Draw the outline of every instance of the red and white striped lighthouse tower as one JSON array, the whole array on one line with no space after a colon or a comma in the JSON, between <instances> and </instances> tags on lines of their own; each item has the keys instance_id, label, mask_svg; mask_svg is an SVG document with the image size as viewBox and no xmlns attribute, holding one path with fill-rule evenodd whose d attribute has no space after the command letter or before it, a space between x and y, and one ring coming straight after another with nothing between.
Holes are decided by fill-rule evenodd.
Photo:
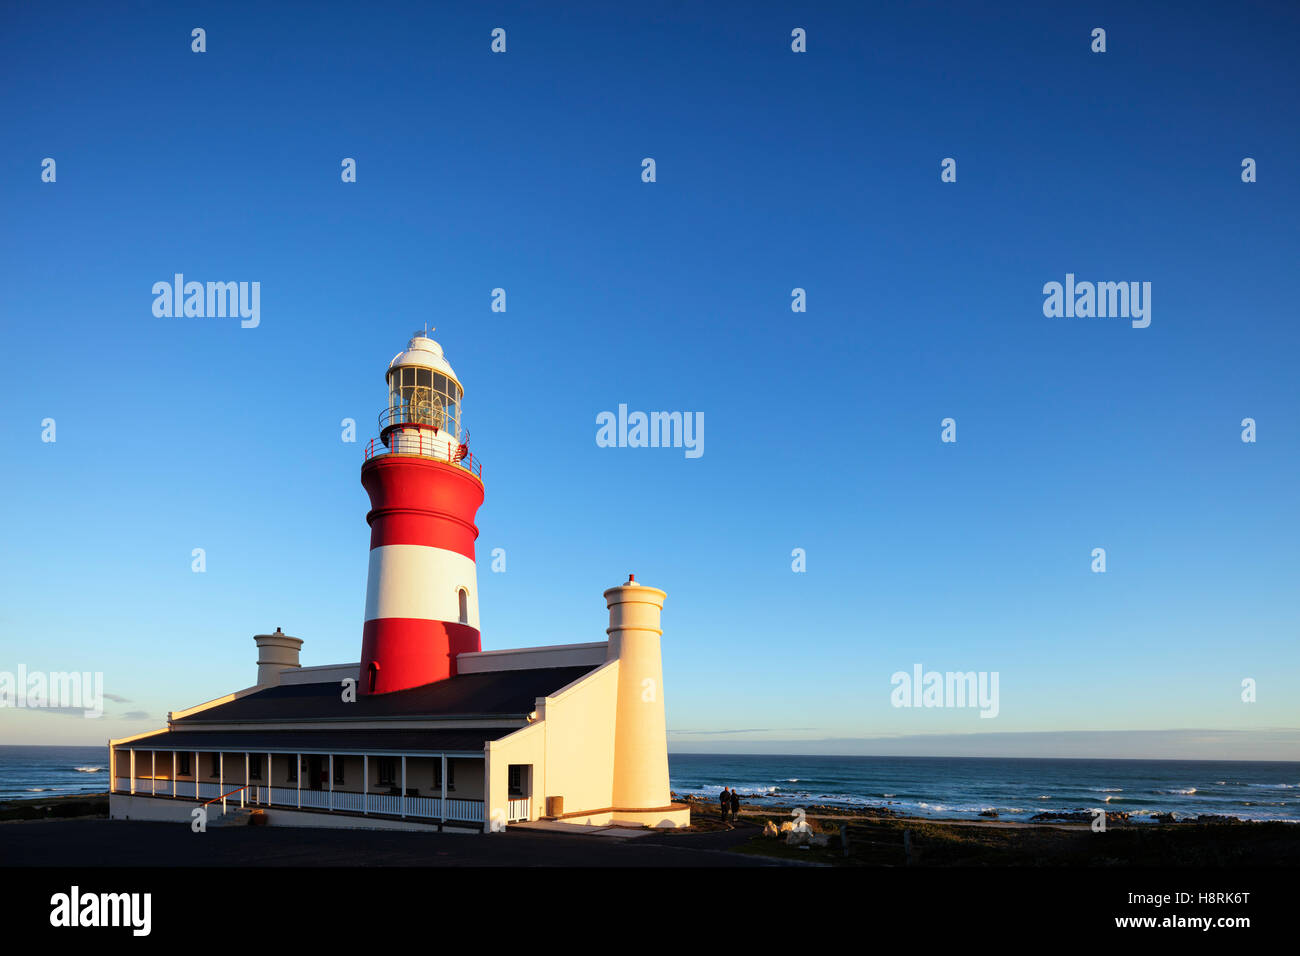
<instances>
[{"instance_id":1,"label":"red and white striped lighthouse tower","mask_svg":"<svg viewBox=\"0 0 1300 956\"><path fill-rule=\"evenodd\" d=\"M405 350L391 361L387 374L389 405L380 416L380 438L368 444L360 478L373 506L366 518L372 528L360 680L363 693L379 694L427 684L455 675L457 654L481 650L474 546L478 533L474 518L484 496L480 465L468 451L468 435L461 422L462 387L440 347L426 332L416 332Z\"/></svg>"}]
</instances>

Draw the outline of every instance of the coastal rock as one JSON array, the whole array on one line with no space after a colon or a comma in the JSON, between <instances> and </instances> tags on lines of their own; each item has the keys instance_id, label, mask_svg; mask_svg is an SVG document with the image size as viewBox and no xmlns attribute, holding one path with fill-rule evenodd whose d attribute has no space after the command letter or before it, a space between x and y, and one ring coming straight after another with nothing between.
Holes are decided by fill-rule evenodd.
<instances>
[{"instance_id":1,"label":"coastal rock","mask_svg":"<svg viewBox=\"0 0 1300 956\"><path fill-rule=\"evenodd\" d=\"M1231 816L1214 814L1202 814L1196 817L1181 822L1191 823L1214 824L1220 824L1243 823L1241 819L1235 816Z\"/></svg>"},{"instance_id":2,"label":"coastal rock","mask_svg":"<svg viewBox=\"0 0 1300 956\"><path fill-rule=\"evenodd\" d=\"M786 844L792 846L798 846L810 843L811 831L807 830L792 829L786 833Z\"/></svg>"},{"instance_id":3,"label":"coastal rock","mask_svg":"<svg viewBox=\"0 0 1300 956\"><path fill-rule=\"evenodd\" d=\"M1091 823L1094 818L1093 812L1089 810L1075 810L1071 811L1051 811L1038 813L1030 818L1030 822L1070 822ZM1123 811L1106 811L1105 816L1107 825L1129 822L1130 813Z\"/></svg>"},{"instance_id":4,"label":"coastal rock","mask_svg":"<svg viewBox=\"0 0 1300 956\"><path fill-rule=\"evenodd\" d=\"M979 816L984 817L994 818L998 818L999 815L997 811L993 810L984 810L979 813Z\"/></svg>"}]
</instances>

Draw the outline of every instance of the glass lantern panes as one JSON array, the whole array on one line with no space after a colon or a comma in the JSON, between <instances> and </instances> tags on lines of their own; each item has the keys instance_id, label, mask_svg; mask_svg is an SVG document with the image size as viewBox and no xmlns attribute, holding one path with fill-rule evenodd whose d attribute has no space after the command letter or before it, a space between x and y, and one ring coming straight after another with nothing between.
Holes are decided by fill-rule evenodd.
<instances>
[{"instance_id":1,"label":"glass lantern panes","mask_svg":"<svg viewBox=\"0 0 1300 956\"><path fill-rule=\"evenodd\" d=\"M402 367L391 370L389 374L391 421L395 423L411 422L433 425L459 439L461 433L459 417L462 389L454 379L428 368Z\"/></svg>"}]
</instances>

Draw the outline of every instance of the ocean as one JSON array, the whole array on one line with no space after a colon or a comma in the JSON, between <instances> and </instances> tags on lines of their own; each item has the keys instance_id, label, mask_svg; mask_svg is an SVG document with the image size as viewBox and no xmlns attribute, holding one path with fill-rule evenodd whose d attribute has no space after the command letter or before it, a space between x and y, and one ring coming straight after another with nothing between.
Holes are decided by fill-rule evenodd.
<instances>
[{"instance_id":1,"label":"ocean","mask_svg":"<svg viewBox=\"0 0 1300 956\"><path fill-rule=\"evenodd\" d=\"M1164 812L1183 818L1204 814L1223 814L1247 820L1300 821L1300 763L1228 761L738 755L669 754L670 784L675 793L714 800L724 785L737 790L747 806L786 806L887 807L901 815L936 818L978 819L982 811L995 811L1003 820L1027 820L1036 813L1104 808L1128 812L1136 823ZM0 800L108 791L107 747L0 746Z\"/></svg>"},{"instance_id":2,"label":"ocean","mask_svg":"<svg viewBox=\"0 0 1300 956\"><path fill-rule=\"evenodd\" d=\"M86 793L107 792L109 788L108 746L28 746L0 745L0 800Z\"/></svg>"},{"instance_id":3,"label":"ocean","mask_svg":"<svg viewBox=\"0 0 1300 956\"><path fill-rule=\"evenodd\" d=\"M863 807L883 806L908 817L978 819L983 811L995 811L1002 820L1024 821L1041 812L1104 809L1128 812L1133 822L1149 821L1156 813L1174 813L1176 820L1204 814L1224 814L1246 820L1300 821L1300 762L1083 759L816 756L670 754L670 783L676 794L715 800L724 785L737 790L746 805Z\"/></svg>"}]
</instances>

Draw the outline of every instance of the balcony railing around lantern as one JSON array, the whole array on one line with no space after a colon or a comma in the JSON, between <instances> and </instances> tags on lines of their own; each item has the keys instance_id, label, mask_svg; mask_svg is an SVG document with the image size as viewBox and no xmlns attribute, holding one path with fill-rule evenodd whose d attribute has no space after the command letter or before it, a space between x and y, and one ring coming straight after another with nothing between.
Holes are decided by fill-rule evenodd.
<instances>
[{"instance_id":1,"label":"balcony railing around lantern","mask_svg":"<svg viewBox=\"0 0 1300 956\"><path fill-rule=\"evenodd\" d=\"M411 456L443 461L462 467L482 480L482 462L469 452L467 444L459 442L447 433L430 431L420 428L389 434L386 439L371 439L365 447L365 460L383 456Z\"/></svg>"}]
</instances>

